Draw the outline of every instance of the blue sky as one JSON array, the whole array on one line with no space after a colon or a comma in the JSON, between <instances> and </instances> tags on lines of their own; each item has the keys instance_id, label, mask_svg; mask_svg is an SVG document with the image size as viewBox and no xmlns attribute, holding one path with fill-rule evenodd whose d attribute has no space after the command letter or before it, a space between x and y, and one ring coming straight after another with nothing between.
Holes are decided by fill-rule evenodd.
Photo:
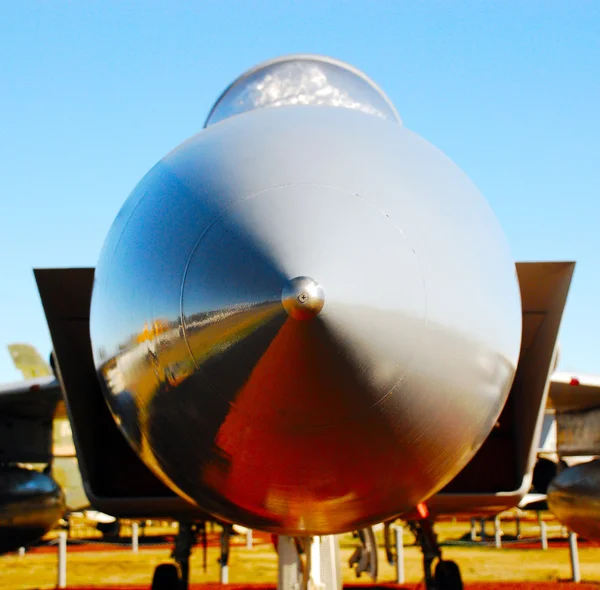
<instances>
[{"instance_id":1,"label":"blue sky","mask_svg":"<svg viewBox=\"0 0 600 590\"><path fill-rule=\"evenodd\" d=\"M160 157L200 129L212 103L229 82L250 66L276 55L300 52L324 53L347 61L369 74L391 97L407 126L440 148L470 175L489 201L504 228L516 260L577 260L577 267L561 332L562 357L560 365L564 370L600 373L600 231L600 2L478 2L468 5L451 2L209 2L24 2L3 3L0 14L0 382L19 379L6 350L7 342L30 341L47 357L51 345L31 268L35 267L95 266L103 240L120 206L142 176Z\"/></svg>"}]
</instances>

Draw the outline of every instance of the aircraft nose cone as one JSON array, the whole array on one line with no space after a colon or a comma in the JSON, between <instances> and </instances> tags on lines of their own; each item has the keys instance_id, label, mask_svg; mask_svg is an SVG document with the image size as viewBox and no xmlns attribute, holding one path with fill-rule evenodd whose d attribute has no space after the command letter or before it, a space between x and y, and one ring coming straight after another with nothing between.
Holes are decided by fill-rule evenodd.
<instances>
[{"instance_id":1,"label":"aircraft nose cone","mask_svg":"<svg viewBox=\"0 0 600 590\"><path fill-rule=\"evenodd\" d=\"M218 123L172 152L142 180L115 221L96 270L90 324L96 367L108 403L119 427L143 461L176 493L222 520L293 537L346 532L392 518L430 497L464 467L488 435L506 399L518 357L521 321L514 264L490 210L469 180L441 154L399 126L344 109L313 108L264 108Z\"/></svg>"},{"instance_id":2,"label":"aircraft nose cone","mask_svg":"<svg viewBox=\"0 0 600 590\"><path fill-rule=\"evenodd\" d=\"M284 287L282 291L282 303L289 316L297 320L310 320L320 313L323 308L325 301L325 294L321 285L311 278L304 276L299 276L290 280Z\"/></svg>"},{"instance_id":3,"label":"aircraft nose cone","mask_svg":"<svg viewBox=\"0 0 600 590\"><path fill-rule=\"evenodd\" d=\"M367 200L335 187L291 185L272 188L237 202L212 223L190 255L181 290L184 335L194 362L210 383L213 390L234 406L245 397L241 394L266 373L269 381L260 385L261 395L309 391L319 399L313 411L301 416L297 411L285 412L290 426L315 428L363 418L363 412L383 400L405 376L422 346L426 323L426 293L416 254L392 220ZM342 384L339 375L355 375L352 386L361 402L360 410L345 402L350 384ZM319 407L324 398L316 393L322 390L338 393L329 408ZM282 420L275 414L267 419L278 425ZM401 281L396 270L401 269Z\"/></svg>"}]
</instances>

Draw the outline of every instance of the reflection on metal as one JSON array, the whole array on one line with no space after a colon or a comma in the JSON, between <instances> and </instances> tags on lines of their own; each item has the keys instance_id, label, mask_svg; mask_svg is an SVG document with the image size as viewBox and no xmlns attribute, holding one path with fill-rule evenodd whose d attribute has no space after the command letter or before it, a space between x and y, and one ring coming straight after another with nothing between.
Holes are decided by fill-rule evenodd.
<instances>
[{"instance_id":1,"label":"reflection on metal","mask_svg":"<svg viewBox=\"0 0 600 590\"><path fill-rule=\"evenodd\" d=\"M366 75L345 63L334 59L316 55L293 55L265 62L246 72L232 83L218 99L208 115L205 127L233 116L253 110L268 107L315 105L351 109L401 124L399 115L387 96Z\"/></svg>"},{"instance_id":2,"label":"reflection on metal","mask_svg":"<svg viewBox=\"0 0 600 590\"><path fill-rule=\"evenodd\" d=\"M594 460L589 462L576 465L560 472L551 483L548 489L548 506L551 511L565 526L586 538L600 541L600 460Z\"/></svg>"},{"instance_id":3,"label":"reflection on metal","mask_svg":"<svg viewBox=\"0 0 600 590\"><path fill-rule=\"evenodd\" d=\"M284 308L290 317L299 320L306 320L311 319L320 313L325 303L325 296L323 288L311 278L305 277L296 277L288 282L283 288L282 297L282 303Z\"/></svg>"},{"instance_id":4,"label":"reflection on metal","mask_svg":"<svg viewBox=\"0 0 600 590\"><path fill-rule=\"evenodd\" d=\"M311 107L254 109L207 128L162 159L138 185L115 220L96 269L90 324L96 366L109 406L124 435L150 468L177 493L226 521L273 532L303 536L356 530L406 511L447 483L473 457L496 421L512 384L520 343L521 311L515 268L502 233L485 200L465 175L437 150L401 126L348 108ZM364 85L365 78L346 67L344 76ZM309 308L308 321L297 321Z\"/></svg>"}]
</instances>

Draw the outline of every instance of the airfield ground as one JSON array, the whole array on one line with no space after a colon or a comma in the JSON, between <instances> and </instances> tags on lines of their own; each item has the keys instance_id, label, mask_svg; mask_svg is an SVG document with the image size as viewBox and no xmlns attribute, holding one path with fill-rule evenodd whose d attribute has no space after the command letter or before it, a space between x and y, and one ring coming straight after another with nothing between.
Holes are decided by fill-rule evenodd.
<instances>
[{"instance_id":1,"label":"airfield ground","mask_svg":"<svg viewBox=\"0 0 600 590\"><path fill-rule=\"evenodd\" d=\"M568 549L556 523L549 523L553 538L548 551L543 551L538 543L531 541L505 545L502 549L470 544L443 547L444 558L456 560L460 564L467 590L490 590L494 588L509 590L536 590L541 587L548 589L573 590L567 582L571 575ZM133 553L128 545L114 546L93 543L69 545L67 579L69 588L148 588L156 565L169 560L171 546L141 543L138 554ZM268 535L255 533L253 549L247 549L243 537L236 538L232 544L229 572L230 590L239 590L240 586L249 585L254 589L273 588L276 581L276 557ZM41 547L21 556L14 554L0 557L0 587L5 590L27 590L56 588L56 547ZM191 583L207 589L216 587L219 579L219 550L212 535L207 554L207 572L202 569L202 550L199 546L193 554L191 566ZM600 587L600 547L582 543L579 552L582 579L596 589ZM406 579L408 588L422 587L421 554L407 530L404 538ZM365 574L359 580L346 564L356 542L348 535L341 540L345 584L373 584ZM441 542L456 542L469 532L469 522L452 523L448 522L437 526ZM378 586L387 586L395 581L395 569L387 563L383 552L380 548L380 571ZM534 522L523 523L522 531L525 538L533 539L539 530ZM514 534L514 523L504 521L502 528L508 536ZM585 590L588 584L578 584L572 587ZM488 525L488 534L492 534L492 526ZM562 582L557 585L548 582Z\"/></svg>"}]
</instances>

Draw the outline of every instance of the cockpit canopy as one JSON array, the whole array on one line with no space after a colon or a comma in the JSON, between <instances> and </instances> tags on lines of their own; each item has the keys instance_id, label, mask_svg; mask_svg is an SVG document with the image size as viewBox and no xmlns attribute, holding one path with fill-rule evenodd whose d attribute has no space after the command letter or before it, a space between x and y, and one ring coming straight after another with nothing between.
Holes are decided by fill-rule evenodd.
<instances>
[{"instance_id":1,"label":"cockpit canopy","mask_svg":"<svg viewBox=\"0 0 600 590\"><path fill-rule=\"evenodd\" d=\"M320 105L353 109L401 124L401 119L392 103L379 87L363 73L343 62L329 58L313 55L295 55L266 62L248 71L235 80L223 93L212 108L206 121L205 127L239 114L259 108L298 105Z\"/></svg>"}]
</instances>

